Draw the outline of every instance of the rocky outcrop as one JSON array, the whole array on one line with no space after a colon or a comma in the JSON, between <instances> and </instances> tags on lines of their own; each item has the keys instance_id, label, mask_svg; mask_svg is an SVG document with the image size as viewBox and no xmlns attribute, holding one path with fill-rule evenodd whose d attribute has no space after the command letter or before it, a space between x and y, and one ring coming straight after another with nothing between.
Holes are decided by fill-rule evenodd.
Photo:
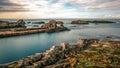
<instances>
[{"instance_id":1,"label":"rocky outcrop","mask_svg":"<svg viewBox=\"0 0 120 68\"><path fill-rule=\"evenodd\" d=\"M0 21L0 28L7 28L9 26L9 22L7 21Z\"/></svg>"},{"instance_id":2,"label":"rocky outcrop","mask_svg":"<svg viewBox=\"0 0 120 68\"><path fill-rule=\"evenodd\" d=\"M18 26L21 27L25 27L25 22L21 19L17 21Z\"/></svg>"},{"instance_id":3,"label":"rocky outcrop","mask_svg":"<svg viewBox=\"0 0 120 68\"><path fill-rule=\"evenodd\" d=\"M41 26L41 28L46 29L45 33L46 32L50 33L53 32L57 32L61 31L70 30L65 27L64 26L62 21L58 21L58 22L56 20L52 20L50 21L48 22L50 23L46 23ZM57 26L57 25L59 22L60 26Z\"/></svg>"},{"instance_id":4,"label":"rocky outcrop","mask_svg":"<svg viewBox=\"0 0 120 68\"><path fill-rule=\"evenodd\" d=\"M57 24L60 24L60 28L61 27L65 26L62 24L65 24L61 21L57 21Z\"/></svg>"},{"instance_id":5,"label":"rocky outcrop","mask_svg":"<svg viewBox=\"0 0 120 68\"><path fill-rule=\"evenodd\" d=\"M45 32L45 29L37 28L10 28L12 29L0 30L1 31L0 34L0 38L9 37L13 36L17 36L24 35L37 33L41 33Z\"/></svg>"},{"instance_id":6,"label":"rocky outcrop","mask_svg":"<svg viewBox=\"0 0 120 68\"><path fill-rule=\"evenodd\" d=\"M112 21L98 20L93 20L95 21L87 21L85 22L92 23L99 24L99 23L103 24L101 23L117 23Z\"/></svg>"},{"instance_id":7,"label":"rocky outcrop","mask_svg":"<svg viewBox=\"0 0 120 68\"><path fill-rule=\"evenodd\" d=\"M41 28L48 29L52 28L56 28L57 26L57 22L54 20L53 20L49 21L49 22L42 25Z\"/></svg>"},{"instance_id":8,"label":"rocky outcrop","mask_svg":"<svg viewBox=\"0 0 120 68\"><path fill-rule=\"evenodd\" d=\"M74 65L72 64L77 62L69 62L73 60L71 58L71 60L69 59L71 54L73 58L74 56L72 55L75 55L76 57L76 55L80 53L80 54L81 54L80 51L86 49L89 45L93 44L97 43L95 44L100 44L102 42L98 39L79 39L76 44L61 43L61 45L59 46L52 46L49 51L48 49L46 52L40 53L36 53L35 55L29 56L20 60L13 62L1 65L0 64L0 68L75 68L73 67ZM120 44L120 41L118 42L119 41L113 43L112 41L113 44ZM80 55L82 57L83 57L84 53L83 55ZM77 58L79 59L81 57ZM111 43L110 41L109 43Z\"/></svg>"},{"instance_id":9,"label":"rocky outcrop","mask_svg":"<svg viewBox=\"0 0 120 68\"><path fill-rule=\"evenodd\" d=\"M82 40L82 41L87 43L82 44L79 45L75 44L61 43L61 45L59 46L52 46L49 51L48 49L46 52L40 53L36 53L35 55L31 56L29 56L20 60L13 62L1 65L0 66L1 67L5 68L3 67L12 68L60 68L58 67L63 68L69 68L71 67L71 63L70 63L64 60L69 56L66 55L70 55L71 53L71 55L75 53L77 53L77 51L80 51L83 47L81 46L85 45L84 46L90 43L88 42L91 40L85 39Z\"/></svg>"},{"instance_id":10,"label":"rocky outcrop","mask_svg":"<svg viewBox=\"0 0 120 68\"><path fill-rule=\"evenodd\" d=\"M32 24L44 24L46 22L32 22Z\"/></svg>"},{"instance_id":11,"label":"rocky outcrop","mask_svg":"<svg viewBox=\"0 0 120 68\"><path fill-rule=\"evenodd\" d=\"M0 21L0 27L1 29L12 28L25 28L25 22L21 19L16 22L12 22L4 21Z\"/></svg>"},{"instance_id":12,"label":"rocky outcrop","mask_svg":"<svg viewBox=\"0 0 120 68\"><path fill-rule=\"evenodd\" d=\"M15 24L14 23L10 25L9 23L10 27L11 27L11 29L0 29L0 38L9 37L11 36L27 35L27 34L33 34L33 33L43 33L43 32L47 32L47 33L60 32L60 31L65 31L70 29L67 28L63 26L63 23L60 24L60 26L57 26L57 24L55 20L51 20L49 23L46 23L42 25L42 27L40 29L38 25L33 26L37 28L24 28L25 27L25 22L23 20L19 20L17 21L17 26L16 26L16 23ZM14 28L14 26L16 27L22 27L22 28ZM13 25L15 25L13 26ZM6 22L5 22L6 23Z\"/></svg>"},{"instance_id":13,"label":"rocky outcrop","mask_svg":"<svg viewBox=\"0 0 120 68\"><path fill-rule=\"evenodd\" d=\"M74 20L76 21L72 21L71 24L88 24L86 21L82 20Z\"/></svg>"}]
</instances>

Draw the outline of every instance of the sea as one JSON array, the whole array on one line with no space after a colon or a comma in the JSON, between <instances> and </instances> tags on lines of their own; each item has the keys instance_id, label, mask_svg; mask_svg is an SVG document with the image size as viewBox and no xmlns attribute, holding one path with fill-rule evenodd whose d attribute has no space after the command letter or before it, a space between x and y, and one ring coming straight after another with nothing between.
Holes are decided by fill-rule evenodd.
<instances>
[{"instance_id":1,"label":"sea","mask_svg":"<svg viewBox=\"0 0 120 68\"><path fill-rule=\"evenodd\" d=\"M113 21L117 23L101 24L96 24L92 23L84 25L70 24L72 20L77 20L75 19L55 19L58 20L62 21L64 22L64 26L65 26L70 29L70 31L66 31L53 33L39 33L26 35L10 37L4 38L0 38L0 64L8 63L9 62L16 61L23 58L28 56L33 55L36 53L44 52L54 45L54 46L58 46L62 43L64 42L67 43L76 43L79 38L94 38L103 39L107 36L112 36L114 39L119 40L120 40L120 19L103 19L106 20ZM28 19L23 21L28 22L38 22L42 21L46 22L46 23L50 21L52 19ZM35 24L29 23L30 24L26 24L27 28L31 28L35 26L33 25L39 25L39 27L42 27L40 26L44 24ZM9 21L11 22L15 22L18 20L12 19L0 19L1 20ZM95 20L93 19L84 19L87 20Z\"/></svg>"}]
</instances>

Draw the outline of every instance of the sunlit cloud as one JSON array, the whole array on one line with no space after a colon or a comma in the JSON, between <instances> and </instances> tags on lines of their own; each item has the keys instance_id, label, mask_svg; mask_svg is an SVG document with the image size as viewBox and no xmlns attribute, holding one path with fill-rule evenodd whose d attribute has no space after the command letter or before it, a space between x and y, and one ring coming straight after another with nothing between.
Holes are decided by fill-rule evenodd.
<instances>
[{"instance_id":1,"label":"sunlit cloud","mask_svg":"<svg viewBox=\"0 0 120 68\"><path fill-rule=\"evenodd\" d=\"M120 10L120 0L0 0L0 18L93 18L91 17L96 18L112 18L110 17L115 18L120 18L119 14ZM113 15L115 16L112 16Z\"/></svg>"}]
</instances>

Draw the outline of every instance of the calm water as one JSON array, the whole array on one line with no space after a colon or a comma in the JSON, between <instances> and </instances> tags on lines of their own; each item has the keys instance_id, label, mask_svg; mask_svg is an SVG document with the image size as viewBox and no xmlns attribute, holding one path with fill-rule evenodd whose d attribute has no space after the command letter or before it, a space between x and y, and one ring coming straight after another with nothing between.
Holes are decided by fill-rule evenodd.
<instances>
[{"instance_id":1,"label":"calm water","mask_svg":"<svg viewBox=\"0 0 120 68\"><path fill-rule=\"evenodd\" d=\"M27 35L13 37L5 38L0 38L0 64L6 63L12 61L18 60L29 55L32 55L38 52L42 52L48 49L53 45L58 45L62 42L68 42L73 43L77 41L77 39L82 38L104 38L106 36L113 36L115 38L120 39L120 23L116 23L112 24L102 24L94 25L96 24L81 25L77 25L65 24L65 26L66 26L70 29L72 30L70 31L69 31L54 33L49 34L47 33L42 33ZM69 23L71 22L67 21L65 22Z\"/></svg>"}]
</instances>

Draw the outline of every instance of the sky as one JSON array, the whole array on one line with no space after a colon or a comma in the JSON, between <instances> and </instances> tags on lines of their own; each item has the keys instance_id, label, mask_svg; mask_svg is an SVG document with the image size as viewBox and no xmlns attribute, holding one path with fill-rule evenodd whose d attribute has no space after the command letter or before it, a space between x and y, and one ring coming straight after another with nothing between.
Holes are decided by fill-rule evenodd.
<instances>
[{"instance_id":1,"label":"sky","mask_svg":"<svg viewBox=\"0 0 120 68\"><path fill-rule=\"evenodd\" d=\"M0 18L15 19L20 19L18 18L25 19L36 19L53 18L120 18L120 0L0 0Z\"/></svg>"}]
</instances>

